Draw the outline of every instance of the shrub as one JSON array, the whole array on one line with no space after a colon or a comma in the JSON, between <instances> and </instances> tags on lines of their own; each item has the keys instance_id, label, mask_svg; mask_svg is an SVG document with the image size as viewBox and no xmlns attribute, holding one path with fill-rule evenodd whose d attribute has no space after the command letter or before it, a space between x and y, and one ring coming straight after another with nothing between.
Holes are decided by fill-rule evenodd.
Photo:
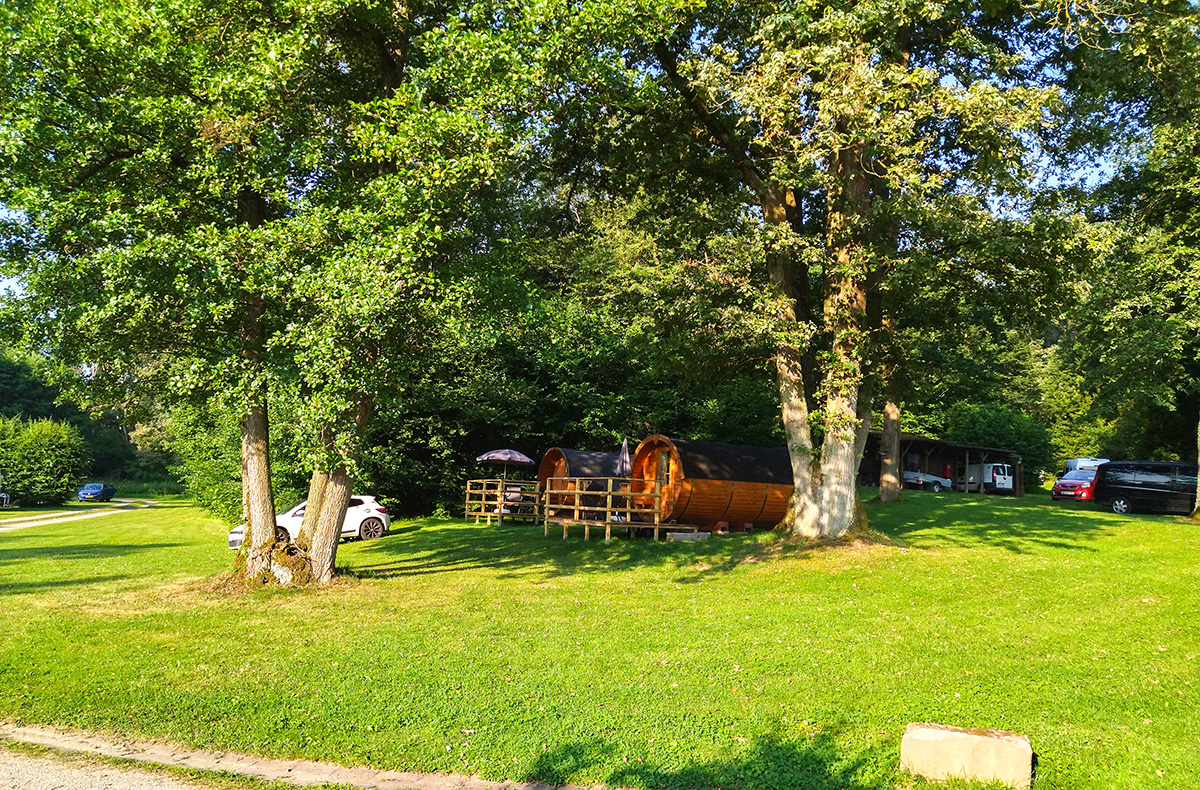
<instances>
[{"instance_id":1,"label":"shrub","mask_svg":"<svg viewBox=\"0 0 1200 790\"><path fill-rule=\"evenodd\" d=\"M4 490L12 496L14 502L24 505L51 505L63 503L76 491L85 478L91 462L86 443L77 429L70 425L46 419L25 422L18 418L0 419L0 471Z\"/></svg>"}]
</instances>

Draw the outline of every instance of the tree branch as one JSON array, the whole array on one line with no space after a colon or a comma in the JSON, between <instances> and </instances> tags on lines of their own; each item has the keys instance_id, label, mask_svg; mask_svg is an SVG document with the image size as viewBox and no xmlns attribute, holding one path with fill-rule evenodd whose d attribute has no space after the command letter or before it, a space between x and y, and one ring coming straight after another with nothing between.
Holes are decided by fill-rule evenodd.
<instances>
[{"instance_id":1,"label":"tree branch","mask_svg":"<svg viewBox=\"0 0 1200 790\"><path fill-rule=\"evenodd\" d=\"M752 164L749 152L719 120L707 103L678 71L678 62L673 52L666 45L664 41L654 43L653 50L660 66L708 132L724 151L732 157L736 166L742 173L746 184L761 198L764 194L764 184L761 176Z\"/></svg>"}]
</instances>

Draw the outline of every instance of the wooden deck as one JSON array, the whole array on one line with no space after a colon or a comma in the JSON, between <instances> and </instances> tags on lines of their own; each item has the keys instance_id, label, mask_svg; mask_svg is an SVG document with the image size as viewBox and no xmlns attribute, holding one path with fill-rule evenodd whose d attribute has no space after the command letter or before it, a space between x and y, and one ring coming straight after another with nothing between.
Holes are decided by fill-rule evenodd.
<instances>
[{"instance_id":1,"label":"wooden deck","mask_svg":"<svg viewBox=\"0 0 1200 790\"><path fill-rule=\"evenodd\" d=\"M541 512L537 481L505 479L480 479L467 481L464 518L469 519L474 517L477 524L484 518L489 526L494 518L498 524L505 520L516 521L532 521L535 525L541 518Z\"/></svg>"},{"instance_id":2,"label":"wooden deck","mask_svg":"<svg viewBox=\"0 0 1200 790\"><path fill-rule=\"evenodd\" d=\"M696 532L700 527L676 524L665 525L662 521L663 486L658 481L611 477L552 477L545 481L546 488L542 489L537 481L505 479L467 480L464 514L465 518L489 524L507 521L543 522L545 535L549 537L551 525L562 526L564 540L568 537L571 527L582 526L584 539L590 540L592 531L603 527L605 542L610 543L613 527L623 528L630 534L644 530L652 533L655 540L661 539L663 530Z\"/></svg>"},{"instance_id":3,"label":"wooden deck","mask_svg":"<svg viewBox=\"0 0 1200 790\"><path fill-rule=\"evenodd\" d=\"M541 505L545 533L548 537L551 524L562 525L564 540L568 537L570 526L584 526L584 540L590 540L592 528L604 527L605 543L610 542L613 527L622 527L631 532L644 529L653 532L654 539L658 541L662 529L661 514L662 490L658 481L635 481L644 484L635 495L631 490L633 481L628 478L602 477L556 477L545 480L546 489L541 492Z\"/></svg>"}]
</instances>

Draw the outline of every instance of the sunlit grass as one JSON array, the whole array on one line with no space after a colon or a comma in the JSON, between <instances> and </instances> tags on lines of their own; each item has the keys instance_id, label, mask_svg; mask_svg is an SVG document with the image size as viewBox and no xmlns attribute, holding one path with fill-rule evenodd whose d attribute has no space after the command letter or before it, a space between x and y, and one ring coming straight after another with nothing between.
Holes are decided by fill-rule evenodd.
<instances>
[{"instance_id":1,"label":"sunlit grass","mask_svg":"<svg viewBox=\"0 0 1200 790\"><path fill-rule=\"evenodd\" d=\"M924 721L1026 732L1039 756L1038 788L1185 787L1199 783L1200 717L1196 712L1200 527L1181 518L1120 518L1077 503L1051 504L1043 494L1016 500L975 495L911 493L896 507L867 506L873 525L893 543L815 548L780 544L772 535L721 536L703 543L583 542L580 530L566 541L528 525L491 526L432 519L401 523L383 540L341 545L338 560L354 577L328 590L223 594L207 582L231 563L222 524L180 505L0 535L0 717L180 741L199 746L409 770L457 771L495 778L646 787L767 788L892 788L912 783L897 772L900 738L907 722Z\"/></svg>"}]
</instances>

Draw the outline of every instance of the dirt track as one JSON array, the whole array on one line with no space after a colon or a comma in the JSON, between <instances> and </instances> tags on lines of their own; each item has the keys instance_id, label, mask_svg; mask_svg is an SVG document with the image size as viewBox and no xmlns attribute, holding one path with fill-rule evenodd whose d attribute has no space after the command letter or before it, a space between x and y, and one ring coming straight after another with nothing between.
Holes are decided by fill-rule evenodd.
<instances>
[{"instance_id":1,"label":"dirt track","mask_svg":"<svg viewBox=\"0 0 1200 790\"><path fill-rule=\"evenodd\" d=\"M112 505L93 510L83 511L62 511L32 515L25 518L20 517L9 519L0 520L0 532L38 526L42 526L88 519L117 513L128 512L155 506L157 503L151 500L115 499Z\"/></svg>"}]
</instances>

